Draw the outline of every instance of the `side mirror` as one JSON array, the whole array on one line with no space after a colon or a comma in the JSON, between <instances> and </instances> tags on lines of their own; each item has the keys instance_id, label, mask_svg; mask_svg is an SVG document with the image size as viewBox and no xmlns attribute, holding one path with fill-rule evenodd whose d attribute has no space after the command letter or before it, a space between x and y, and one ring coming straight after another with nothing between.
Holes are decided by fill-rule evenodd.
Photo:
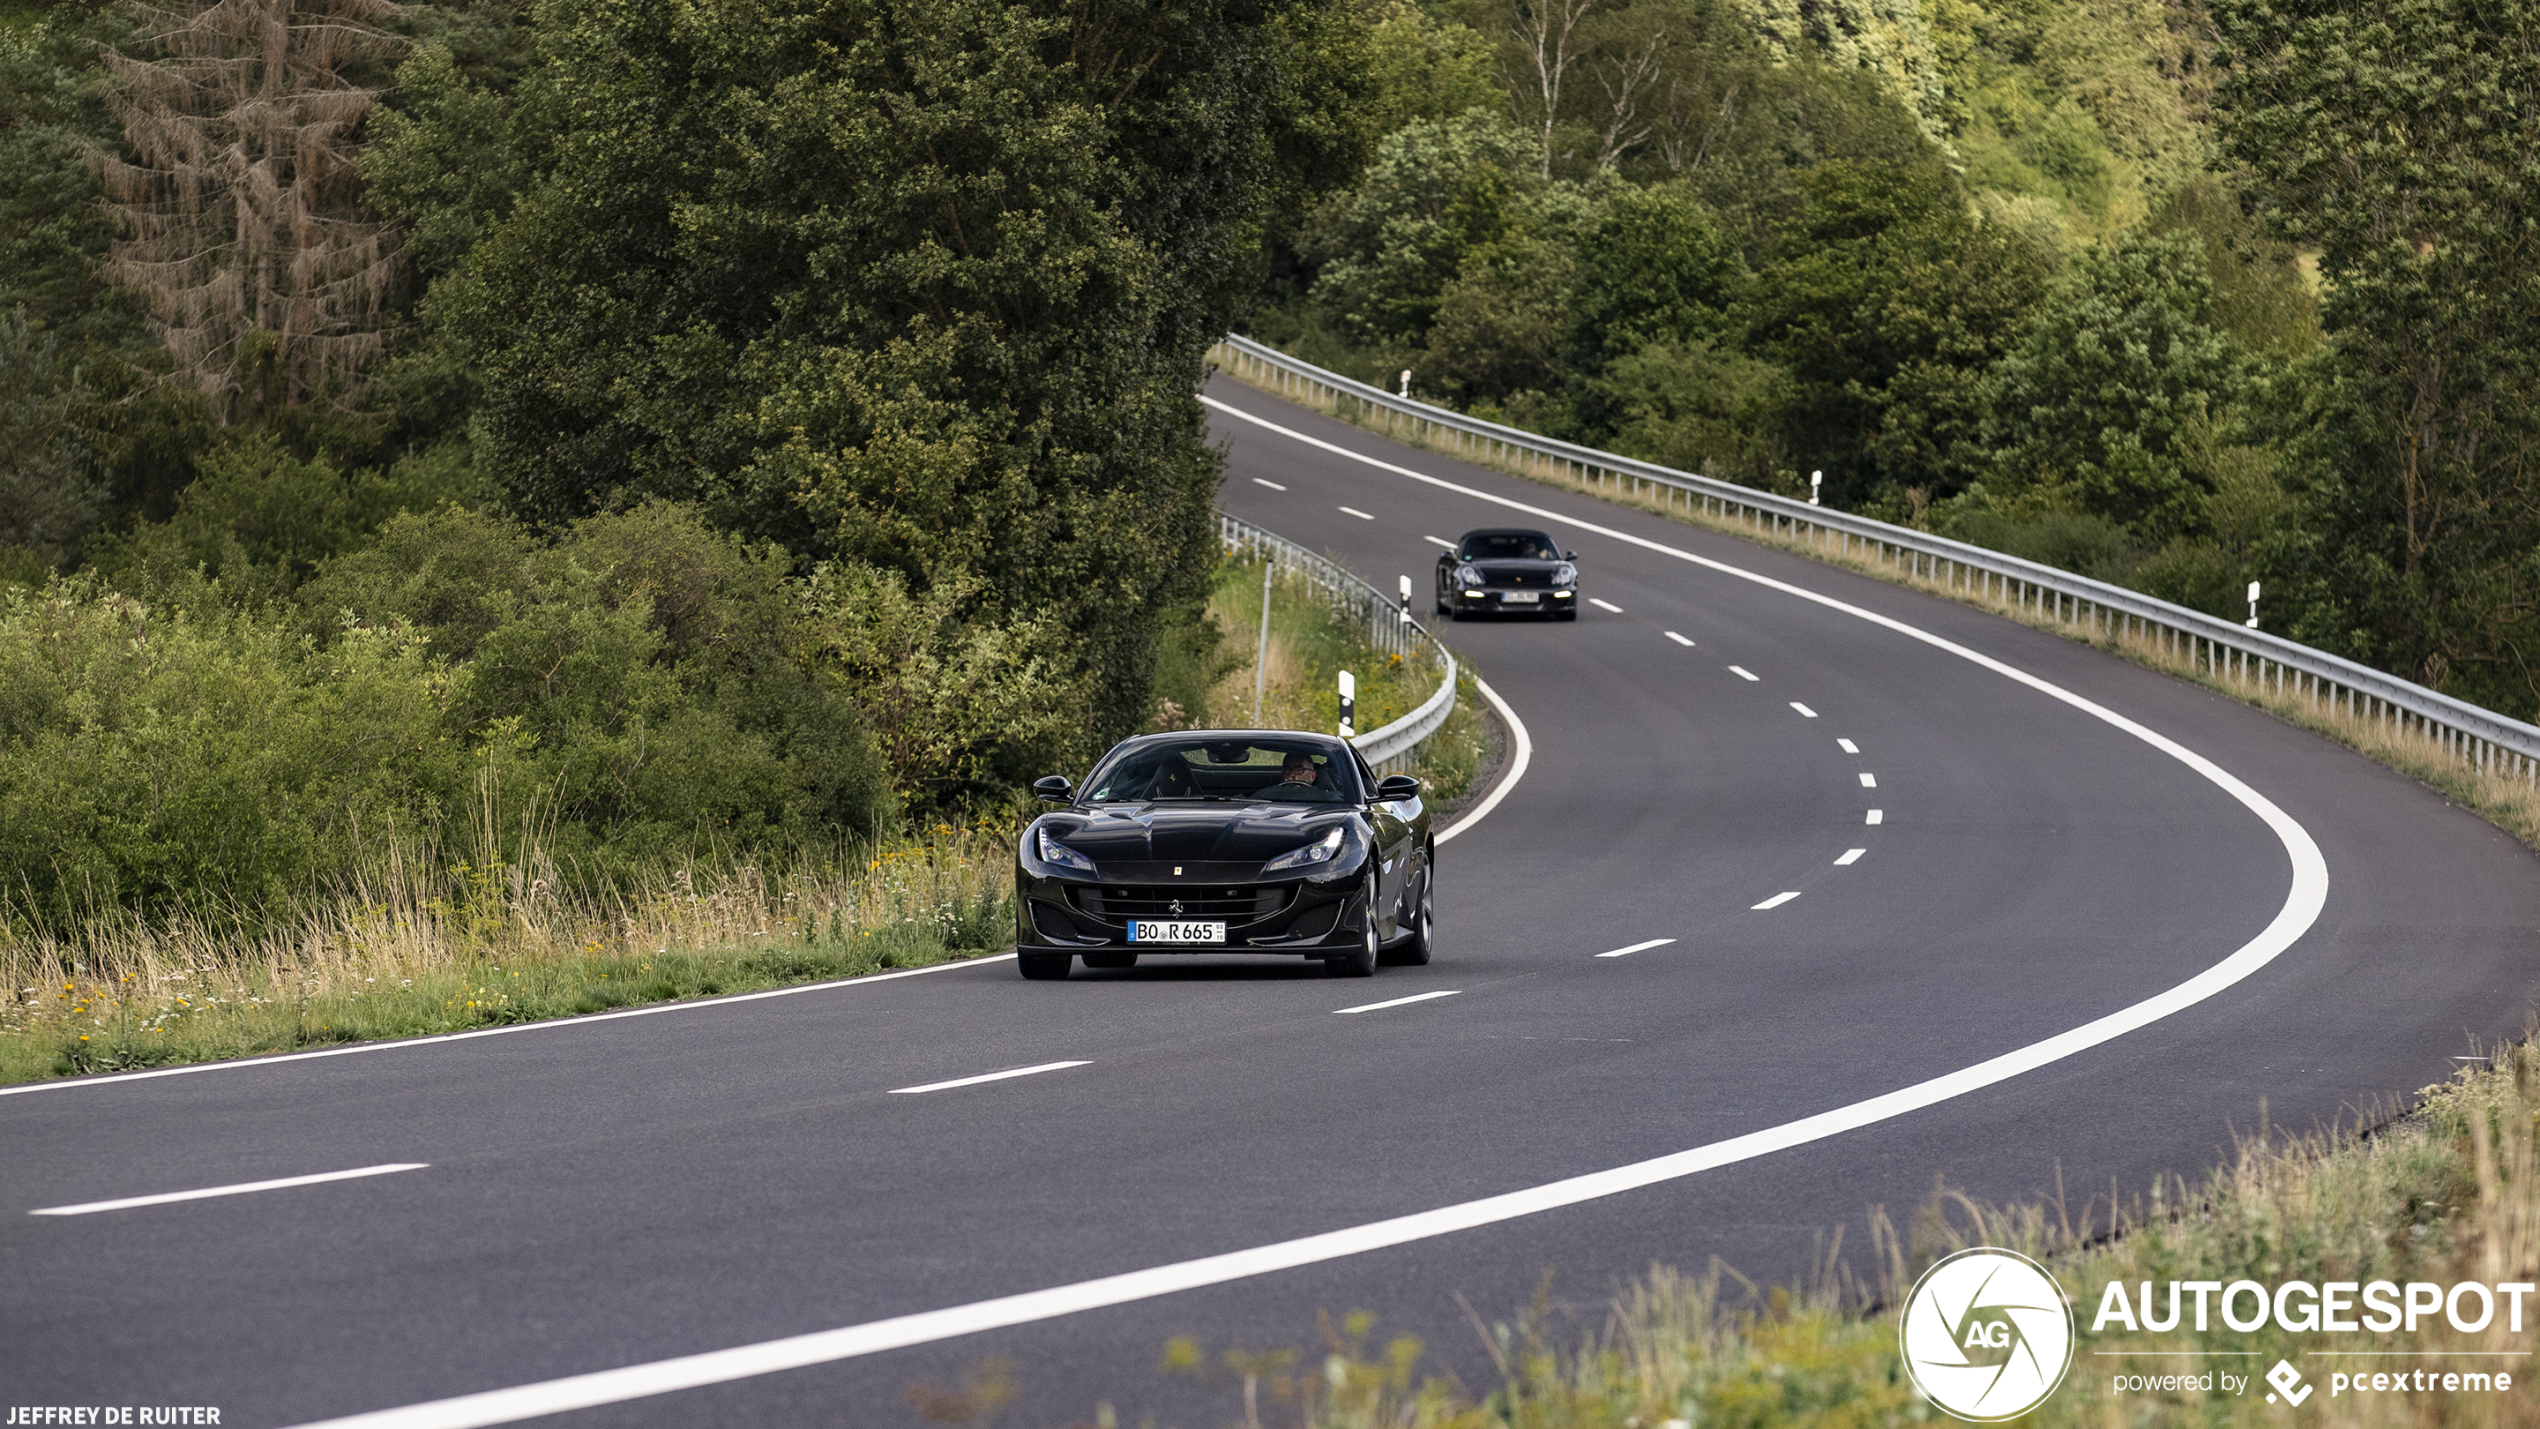
<instances>
[{"instance_id":1,"label":"side mirror","mask_svg":"<svg viewBox=\"0 0 2540 1429\"><path fill-rule=\"evenodd\" d=\"M1416 798L1422 790L1421 782L1416 778L1405 775L1395 775L1382 778L1377 785L1376 798L1377 802L1393 802Z\"/></svg>"},{"instance_id":2,"label":"side mirror","mask_svg":"<svg viewBox=\"0 0 2540 1429\"><path fill-rule=\"evenodd\" d=\"M1036 780L1032 786L1032 791L1035 797L1045 802L1056 803L1067 803L1073 799L1072 782L1064 776L1052 775Z\"/></svg>"},{"instance_id":3,"label":"side mirror","mask_svg":"<svg viewBox=\"0 0 2540 1429\"><path fill-rule=\"evenodd\" d=\"M1578 558L1575 552L1565 550L1562 554L1562 559L1566 561L1576 562Z\"/></svg>"}]
</instances>

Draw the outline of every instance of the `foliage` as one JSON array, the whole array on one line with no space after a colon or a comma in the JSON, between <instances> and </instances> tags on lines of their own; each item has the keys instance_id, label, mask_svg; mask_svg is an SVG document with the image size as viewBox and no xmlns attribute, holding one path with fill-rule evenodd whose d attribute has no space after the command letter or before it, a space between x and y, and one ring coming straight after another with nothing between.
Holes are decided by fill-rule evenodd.
<instances>
[{"instance_id":1,"label":"foliage","mask_svg":"<svg viewBox=\"0 0 2540 1429\"><path fill-rule=\"evenodd\" d=\"M1313 173L1341 137L1311 123L1320 74L1286 22L1306 7L1164 6L1136 0L1063 10L876 0L776 0L676 8L604 1L549 12L542 39L560 102L554 163L431 302L482 369L477 448L520 511L550 522L656 495L699 502L718 522L806 558L854 560L899 571L914 589L959 585L1017 619L1053 618L1067 632L1103 733L1142 723L1157 631L1151 610L1194 593L1214 469L1191 397L1202 353L1231 310L1260 200Z\"/></svg>"},{"instance_id":2,"label":"foliage","mask_svg":"<svg viewBox=\"0 0 2540 1429\"><path fill-rule=\"evenodd\" d=\"M71 339L119 342L136 335L134 316L95 279L112 237L113 225L99 203L99 188L83 157L87 147L113 135L91 46L121 41L128 31L118 13L99 5L55 4L24 27L0 29L0 313L25 307L37 323Z\"/></svg>"},{"instance_id":3,"label":"foliage","mask_svg":"<svg viewBox=\"0 0 2540 1429\"><path fill-rule=\"evenodd\" d=\"M0 454L0 576L43 573L66 563L100 516L104 493L92 479L74 421L87 396L75 373L64 372L64 357L53 335L39 331L24 306L0 313L0 431L10 435Z\"/></svg>"},{"instance_id":4,"label":"foliage","mask_svg":"<svg viewBox=\"0 0 2540 1429\"><path fill-rule=\"evenodd\" d=\"M2309 372L2309 408L2294 449L2305 472L2303 549L2286 561L2304 608L2296 634L2496 707L2527 713L2540 705L2533 643L2535 435L2540 435L2540 254L2530 236L2540 217L2540 9L2524 0L2376 0L2263 4L2224 0L2213 8L2228 44L2217 126L2224 149L2245 172L2245 191L2274 236L2318 249L2328 347Z\"/></svg>"},{"instance_id":5,"label":"foliage","mask_svg":"<svg viewBox=\"0 0 2540 1429\"><path fill-rule=\"evenodd\" d=\"M2201 526L2205 492L2187 465L2186 431L2238 405L2245 380L2243 355L2214 329L2214 301L2201 246L2191 238L2138 236L2086 251L2032 318L2018 346L2003 357L1989 378L1982 437L2010 481L2047 477L2072 484L2082 507L2159 541Z\"/></svg>"}]
</instances>

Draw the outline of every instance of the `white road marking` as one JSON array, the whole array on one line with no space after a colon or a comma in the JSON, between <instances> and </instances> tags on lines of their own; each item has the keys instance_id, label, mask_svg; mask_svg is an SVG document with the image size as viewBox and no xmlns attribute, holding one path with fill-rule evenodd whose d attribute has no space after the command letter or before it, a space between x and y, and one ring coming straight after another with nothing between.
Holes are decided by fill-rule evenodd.
<instances>
[{"instance_id":1,"label":"white road marking","mask_svg":"<svg viewBox=\"0 0 2540 1429\"><path fill-rule=\"evenodd\" d=\"M1371 521L1375 519L1371 514L1348 506L1344 505L1337 507L1340 511L1358 518Z\"/></svg>"},{"instance_id":2,"label":"white road marking","mask_svg":"<svg viewBox=\"0 0 2540 1429\"><path fill-rule=\"evenodd\" d=\"M1285 485L1261 478L1256 477L1251 479L1254 484L1285 493L1288 489Z\"/></svg>"},{"instance_id":3,"label":"white road marking","mask_svg":"<svg viewBox=\"0 0 2540 1429\"><path fill-rule=\"evenodd\" d=\"M459 1032L233 1060L0 1087L0 1097L184 1075L257 1068L307 1060L417 1048L476 1039L583 1026L615 1020L729 1006L739 1003L841 989L855 989L902 979L1012 960L1016 955L1010 952L923 967L721 997L691 1000Z\"/></svg>"},{"instance_id":4,"label":"white road marking","mask_svg":"<svg viewBox=\"0 0 2540 1429\"><path fill-rule=\"evenodd\" d=\"M1509 769L1484 800L1469 813L1445 830L1436 833L1433 842L1443 844L1470 828L1495 808L1526 772L1531 758L1531 740L1526 726L1489 684L1476 678L1476 689L1501 717L1513 735L1515 748Z\"/></svg>"},{"instance_id":5,"label":"white road marking","mask_svg":"<svg viewBox=\"0 0 2540 1429\"><path fill-rule=\"evenodd\" d=\"M1089 1065L1087 1060L1069 1060L1007 1070L892 1090L890 1094L920 1094L993 1082Z\"/></svg>"},{"instance_id":6,"label":"white road marking","mask_svg":"<svg viewBox=\"0 0 2540 1429\"><path fill-rule=\"evenodd\" d=\"M1847 866L1856 862L1867 852L1865 848L1851 848L1834 861L1835 866Z\"/></svg>"},{"instance_id":7,"label":"white road marking","mask_svg":"<svg viewBox=\"0 0 2540 1429\"><path fill-rule=\"evenodd\" d=\"M1334 1010L1336 1015L1346 1015L1386 1009L1459 995L1460 991L1450 990L1446 991L1436 991L1369 1004Z\"/></svg>"},{"instance_id":8,"label":"white road marking","mask_svg":"<svg viewBox=\"0 0 2540 1429\"><path fill-rule=\"evenodd\" d=\"M1451 551L1458 549L1456 543L1432 536L1424 535L1424 540Z\"/></svg>"},{"instance_id":9,"label":"white road marking","mask_svg":"<svg viewBox=\"0 0 2540 1429\"><path fill-rule=\"evenodd\" d=\"M1800 891L1785 891L1752 906L1751 911L1762 911L1774 909L1800 897Z\"/></svg>"},{"instance_id":10,"label":"white road marking","mask_svg":"<svg viewBox=\"0 0 2540 1429\"><path fill-rule=\"evenodd\" d=\"M2324 857L2305 829L2264 796L2202 755L2116 712L2008 664L1888 616L1677 548L1394 465L1300 433L1203 396L1208 406L1308 445L1440 488L1624 541L1854 616L1971 662L2141 740L2210 781L2267 825L2289 855L2292 877L2286 900L2268 925L2231 954L2193 977L2088 1023L1964 1068L1776 1126L1628 1164L1476 1200L1264 1245L986 1300L752 1344L348 1416L302 1429L469 1429L718 1384L1080 1313L1325 1262L1504 1222L1699 1174L1882 1123L2024 1075L2146 1027L2226 991L2276 959L2316 923L2330 885Z\"/></svg>"},{"instance_id":11,"label":"white road marking","mask_svg":"<svg viewBox=\"0 0 2540 1429\"><path fill-rule=\"evenodd\" d=\"M1598 598L1589 598L1589 603L1611 613L1620 614L1624 612L1622 608Z\"/></svg>"},{"instance_id":12,"label":"white road marking","mask_svg":"<svg viewBox=\"0 0 2540 1429\"><path fill-rule=\"evenodd\" d=\"M1674 631L1665 631L1666 637L1682 646L1690 648L1696 645L1694 641Z\"/></svg>"},{"instance_id":13,"label":"white road marking","mask_svg":"<svg viewBox=\"0 0 2540 1429\"><path fill-rule=\"evenodd\" d=\"M1877 787L1875 776L1871 772L1864 771L1859 774L1861 787L1868 788L1873 788Z\"/></svg>"},{"instance_id":14,"label":"white road marking","mask_svg":"<svg viewBox=\"0 0 2540 1429\"><path fill-rule=\"evenodd\" d=\"M1850 738L1838 738L1838 745L1845 753L1857 755L1860 751L1856 744Z\"/></svg>"},{"instance_id":15,"label":"white road marking","mask_svg":"<svg viewBox=\"0 0 2540 1429\"><path fill-rule=\"evenodd\" d=\"M1794 701L1790 703L1790 707L1806 718L1814 719L1818 717L1817 713L1801 702Z\"/></svg>"},{"instance_id":16,"label":"white road marking","mask_svg":"<svg viewBox=\"0 0 2540 1429\"><path fill-rule=\"evenodd\" d=\"M1751 682L1758 681L1759 677L1740 666L1730 665L1728 669L1743 679Z\"/></svg>"},{"instance_id":17,"label":"white road marking","mask_svg":"<svg viewBox=\"0 0 2540 1429\"><path fill-rule=\"evenodd\" d=\"M1610 951L1593 955L1602 959L1623 957L1634 953L1672 944L1679 940L1673 938L1657 938Z\"/></svg>"},{"instance_id":18,"label":"white road marking","mask_svg":"<svg viewBox=\"0 0 2540 1429\"><path fill-rule=\"evenodd\" d=\"M1871 809L1866 811L1865 824L1875 826L1883 824L1883 811L1879 809Z\"/></svg>"},{"instance_id":19,"label":"white road marking","mask_svg":"<svg viewBox=\"0 0 2540 1429\"><path fill-rule=\"evenodd\" d=\"M289 1188L368 1177L426 1168L429 1163L390 1163L361 1168L214 1187L30 1210L29 1214L39 1216L72 1216Z\"/></svg>"}]
</instances>

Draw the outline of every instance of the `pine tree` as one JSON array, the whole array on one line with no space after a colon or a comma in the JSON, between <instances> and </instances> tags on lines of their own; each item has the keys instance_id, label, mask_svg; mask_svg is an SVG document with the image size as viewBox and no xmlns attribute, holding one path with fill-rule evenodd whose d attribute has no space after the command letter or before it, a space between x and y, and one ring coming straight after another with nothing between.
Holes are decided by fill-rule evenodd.
<instances>
[{"instance_id":1,"label":"pine tree","mask_svg":"<svg viewBox=\"0 0 2540 1429\"><path fill-rule=\"evenodd\" d=\"M378 26L399 12L388 0L183 0L173 9L132 2L142 55L108 49L103 56L115 83L108 98L129 152L94 155L121 237L114 245L104 276L136 293L164 335L179 380L201 389L230 420L260 370L270 374L275 396L290 404L350 400L362 365L377 354L398 266L391 236L360 211L357 134L379 91L353 82L346 71L390 57L406 43Z\"/></svg>"}]
</instances>

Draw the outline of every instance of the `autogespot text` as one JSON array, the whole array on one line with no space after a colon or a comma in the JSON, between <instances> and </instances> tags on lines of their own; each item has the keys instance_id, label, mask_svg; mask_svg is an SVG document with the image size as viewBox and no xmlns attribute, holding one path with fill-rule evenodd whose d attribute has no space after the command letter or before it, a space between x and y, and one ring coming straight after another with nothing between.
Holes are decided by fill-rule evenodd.
<instances>
[{"instance_id":1,"label":"autogespot text","mask_svg":"<svg viewBox=\"0 0 2540 1429\"><path fill-rule=\"evenodd\" d=\"M2139 1334L2210 1330L2217 1319L2228 1330L2245 1333L2272 1327L2285 1333L2326 1335L2415 1333L2441 1324L2460 1334L2522 1332L2526 1302L2540 1287L2531 1282L2286 1282L2271 1287L2255 1281L2171 1281L2158 1296L2152 1281L2108 1283L2091 1327L2094 1333L2118 1329ZM2409 1354L2444 1363L2398 1369L2330 1371L2326 1376L2330 1398L2353 1394L2507 1393L2512 1390L2512 1373L2497 1366L2491 1350L2351 1351L2318 1348L2307 1355ZM2218 1369L2199 1372L2111 1375L2111 1391L2119 1394L2152 1392L2241 1394L2249 1389L2249 1376ZM2281 1397L2298 1406L2314 1389L2291 1361L2279 1361L2266 1377L2270 1404ZM2458 1358L2480 1356L2478 1368L2462 1368Z\"/></svg>"}]
</instances>

